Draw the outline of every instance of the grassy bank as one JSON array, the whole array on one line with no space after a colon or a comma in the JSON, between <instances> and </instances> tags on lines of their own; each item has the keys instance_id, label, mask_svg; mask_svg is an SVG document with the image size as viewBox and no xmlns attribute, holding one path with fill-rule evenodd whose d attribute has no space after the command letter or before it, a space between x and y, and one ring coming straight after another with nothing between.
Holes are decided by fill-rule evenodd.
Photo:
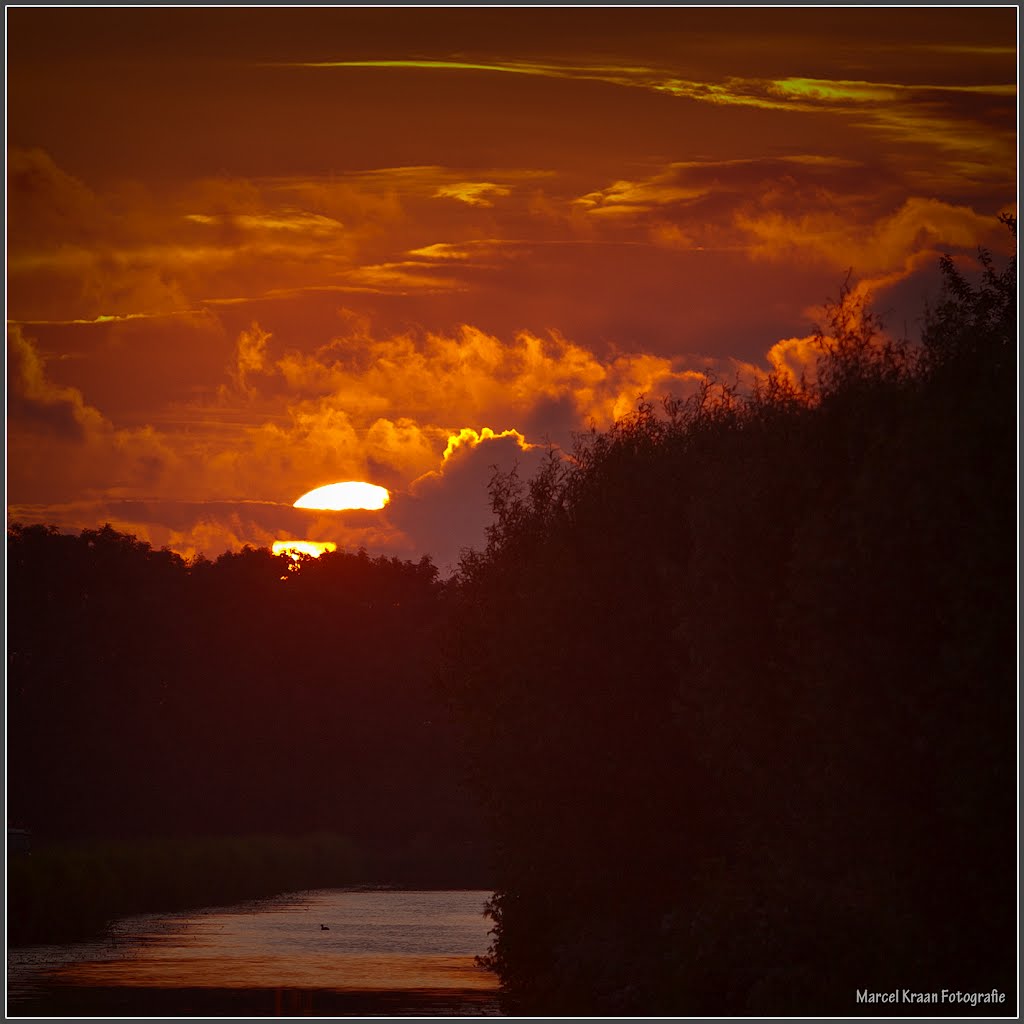
<instances>
[{"instance_id":1,"label":"grassy bank","mask_svg":"<svg viewBox=\"0 0 1024 1024\"><path fill-rule=\"evenodd\" d=\"M223 904L303 889L356 884L371 879L374 874L350 840L335 835L321 834L297 837L263 836L61 842L36 847L31 854L11 857L8 862L8 944L71 941L102 932L111 919L135 913L171 911Z\"/></svg>"}]
</instances>

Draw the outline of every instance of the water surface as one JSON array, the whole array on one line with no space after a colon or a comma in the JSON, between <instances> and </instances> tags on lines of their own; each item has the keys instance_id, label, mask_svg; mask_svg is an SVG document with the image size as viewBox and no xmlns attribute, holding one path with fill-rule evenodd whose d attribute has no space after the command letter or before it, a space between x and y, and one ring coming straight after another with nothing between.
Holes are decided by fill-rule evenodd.
<instances>
[{"instance_id":1,"label":"water surface","mask_svg":"<svg viewBox=\"0 0 1024 1024\"><path fill-rule=\"evenodd\" d=\"M317 890L269 900L177 914L142 915L119 920L106 941L59 946L33 946L8 950L8 1011L10 1016L69 1015L410 1015L496 1015L496 979L475 964L475 957L487 950L489 923L482 910L489 893L481 891L407 891L377 890Z\"/></svg>"}]
</instances>

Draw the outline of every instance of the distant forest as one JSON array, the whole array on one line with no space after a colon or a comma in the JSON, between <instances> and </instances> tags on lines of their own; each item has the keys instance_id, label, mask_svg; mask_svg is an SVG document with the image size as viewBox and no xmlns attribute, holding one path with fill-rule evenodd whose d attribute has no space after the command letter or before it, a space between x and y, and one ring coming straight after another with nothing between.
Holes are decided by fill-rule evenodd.
<instances>
[{"instance_id":1,"label":"distant forest","mask_svg":"<svg viewBox=\"0 0 1024 1024\"><path fill-rule=\"evenodd\" d=\"M983 250L978 274L967 277L943 257L944 290L915 339L891 340L845 289L819 333L820 360L803 382L773 373L750 390L709 378L690 399L640 405L633 416L580 438L570 458L557 451L533 480L498 474L490 487L494 518L485 550L466 552L453 579L441 581L433 565L338 552L296 565L258 549L188 562L105 527L73 538L41 525L8 529L8 819L62 836L161 835L332 830L380 844L417 844L425 857L486 842L496 940L486 961L499 973L508 1012L532 1015L854 1015L856 990L1004 990L1011 1017L1016 1005L1016 835L1017 309L1015 256L1002 268Z\"/></svg>"},{"instance_id":2,"label":"distant forest","mask_svg":"<svg viewBox=\"0 0 1024 1024\"><path fill-rule=\"evenodd\" d=\"M438 573L427 557L418 563L335 552L297 564L262 548L189 561L106 527L71 536L43 526L13 526L8 530L8 706L9 822L23 823L44 837L123 837L343 831L376 843L432 842L443 836L473 831L471 806L459 786L458 745L436 686L433 652L440 611Z\"/></svg>"}]
</instances>

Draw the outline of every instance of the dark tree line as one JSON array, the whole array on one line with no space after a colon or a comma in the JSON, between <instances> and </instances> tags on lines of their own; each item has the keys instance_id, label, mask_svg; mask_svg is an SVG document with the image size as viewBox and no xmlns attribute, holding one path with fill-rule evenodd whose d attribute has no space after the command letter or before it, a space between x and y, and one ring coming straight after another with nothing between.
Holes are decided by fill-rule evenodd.
<instances>
[{"instance_id":1,"label":"dark tree line","mask_svg":"<svg viewBox=\"0 0 1024 1024\"><path fill-rule=\"evenodd\" d=\"M688 401L641 406L634 416L581 440L570 463L556 457L531 481L498 475L491 488L496 519L485 551L465 556L455 588L444 679L466 725L470 756L496 848L495 940L491 955L512 1011L530 1014L854 1014L856 990L1001 990L1015 1004L1016 260L1000 271L983 251L980 279L973 284L944 258L944 292L915 343L885 341L878 321L844 291L820 337L816 379L797 384L775 374L749 394L710 380Z\"/></svg>"},{"instance_id":2,"label":"dark tree line","mask_svg":"<svg viewBox=\"0 0 1024 1024\"><path fill-rule=\"evenodd\" d=\"M14 525L8 532L8 821L29 826L39 838L284 834L332 831L348 836L389 863L442 868L442 857L469 870L479 866L458 852L475 841L474 813L463 788L451 723L435 689L432 653L442 590L433 564L336 552L293 564L260 548L189 562L106 526L70 537L47 527Z\"/></svg>"}]
</instances>

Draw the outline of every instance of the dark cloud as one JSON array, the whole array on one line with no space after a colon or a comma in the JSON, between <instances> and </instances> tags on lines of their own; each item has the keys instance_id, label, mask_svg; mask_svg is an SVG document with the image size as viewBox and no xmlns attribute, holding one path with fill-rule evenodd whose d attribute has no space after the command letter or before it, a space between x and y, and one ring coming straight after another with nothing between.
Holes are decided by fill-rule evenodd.
<instances>
[{"instance_id":1,"label":"dark cloud","mask_svg":"<svg viewBox=\"0 0 1024 1024\"><path fill-rule=\"evenodd\" d=\"M8 425L30 433L39 430L70 441L83 442L93 433L107 429L109 425L97 410L86 404L81 392L77 388L56 386L48 377L44 361L31 341L15 326L8 331Z\"/></svg>"},{"instance_id":2,"label":"dark cloud","mask_svg":"<svg viewBox=\"0 0 1024 1024\"><path fill-rule=\"evenodd\" d=\"M396 497L390 515L396 526L409 536L415 538L420 549L430 554L444 573L456 566L463 548L482 548L486 540L486 528L493 520L490 507L489 485L497 472L506 473L515 467L524 479L533 475L543 456L542 448L524 449L515 437L498 437L459 447L439 470L426 475L415 482L408 493Z\"/></svg>"},{"instance_id":3,"label":"dark cloud","mask_svg":"<svg viewBox=\"0 0 1024 1024\"><path fill-rule=\"evenodd\" d=\"M85 428L76 414L76 407L72 402L59 400L46 402L30 399L18 391L8 392L7 409L8 425L29 433L40 432L70 441L79 442L85 439Z\"/></svg>"}]
</instances>

